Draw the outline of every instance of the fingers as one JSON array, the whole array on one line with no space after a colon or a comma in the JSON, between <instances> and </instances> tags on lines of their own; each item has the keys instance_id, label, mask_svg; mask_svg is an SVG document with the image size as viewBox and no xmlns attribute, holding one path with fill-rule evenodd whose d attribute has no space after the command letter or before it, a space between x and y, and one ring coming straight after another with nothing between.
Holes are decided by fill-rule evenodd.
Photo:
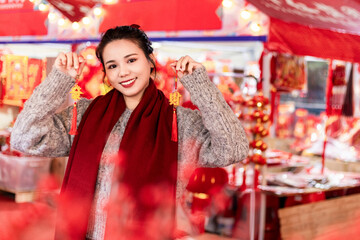
<instances>
[{"instance_id":1,"label":"fingers","mask_svg":"<svg viewBox=\"0 0 360 240\"><path fill-rule=\"evenodd\" d=\"M185 56L180 58L177 62L176 66L176 70L179 71L185 72L186 70L186 68L187 64L191 61L195 61L192 59L187 55Z\"/></svg>"},{"instance_id":2,"label":"fingers","mask_svg":"<svg viewBox=\"0 0 360 240\"><path fill-rule=\"evenodd\" d=\"M80 66L79 64L78 75L80 75L81 74L84 68L86 63L85 59L81 56L78 58L79 62Z\"/></svg>"},{"instance_id":3,"label":"fingers","mask_svg":"<svg viewBox=\"0 0 360 240\"><path fill-rule=\"evenodd\" d=\"M199 63L193 60L190 56L186 55L187 56L182 57L177 61L176 61L171 64L170 64L173 69L178 72L178 77L182 77L185 74L192 74L194 70L202 66L201 63Z\"/></svg>"},{"instance_id":4,"label":"fingers","mask_svg":"<svg viewBox=\"0 0 360 240\"><path fill-rule=\"evenodd\" d=\"M85 65L85 60L82 56L77 54L78 53L71 52L65 53L61 52L56 59L54 65L60 70L69 74L74 77L76 75L81 74L82 71Z\"/></svg>"},{"instance_id":5,"label":"fingers","mask_svg":"<svg viewBox=\"0 0 360 240\"><path fill-rule=\"evenodd\" d=\"M66 65L66 67L69 71L73 66L73 53L71 52L67 53L66 54L66 62L67 60Z\"/></svg>"},{"instance_id":6,"label":"fingers","mask_svg":"<svg viewBox=\"0 0 360 240\"><path fill-rule=\"evenodd\" d=\"M188 62L187 70L189 74L192 74L193 70L195 70L195 66L196 66L194 62L190 62L189 64Z\"/></svg>"},{"instance_id":7,"label":"fingers","mask_svg":"<svg viewBox=\"0 0 360 240\"><path fill-rule=\"evenodd\" d=\"M55 65L58 67L67 65L66 64L66 57L64 53L62 52L60 53L59 54L55 61Z\"/></svg>"}]
</instances>

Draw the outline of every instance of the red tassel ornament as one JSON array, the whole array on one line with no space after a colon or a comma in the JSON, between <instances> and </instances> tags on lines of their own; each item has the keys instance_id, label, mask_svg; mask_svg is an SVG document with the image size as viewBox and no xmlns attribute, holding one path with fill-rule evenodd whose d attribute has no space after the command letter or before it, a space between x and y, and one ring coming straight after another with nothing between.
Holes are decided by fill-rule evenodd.
<instances>
[{"instance_id":1,"label":"red tassel ornament","mask_svg":"<svg viewBox=\"0 0 360 240\"><path fill-rule=\"evenodd\" d=\"M80 86L76 83L74 87L72 88L70 92L71 93L71 97L74 101L74 104L72 116L71 128L69 132L70 135L76 135L77 133L77 102L80 98L81 93L82 94ZM79 79L79 75L78 75L74 78L77 80Z\"/></svg>"},{"instance_id":2,"label":"red tassel ornament","mask_svg":"<svg viewBox=\"0 0 360 240\"><path fill-rule=\"evenodd\" d=\"M75 102L73 107L72 118L71 128L69 132L70 135L76 135L77 133L77 111L76 102Z\"/></svg>"},{"instance_id":3,"label":"red tassel ornament","mask_svg":"<svg viewBox=\"0 0 360 240\"><path fill-rule=\"evenodd\" d=\"M177 126L177 122L176 109L174 106L173 110L173 114L172 129L172 133L171 140L175 142L177 142L178 138L178 136L177 131L178 133Z\"/></svg>"},{"instance_id":4,"label":"red tassel ornament","mask_svg":"<svg viewBox=\"0 0 360 240\"><path fill-rule=\"evenodd\" d=\"M181 95L177 90L177 71L176 73L175 84L174 88L174 92L170 93L170 97L169 101L170 105L173 105L173 114L172 129L172 133L171 140L175 142L179 141L178 140L178 136L177 121L176 107L179 106L180 102Z\"/></svg>"}]
</instances>

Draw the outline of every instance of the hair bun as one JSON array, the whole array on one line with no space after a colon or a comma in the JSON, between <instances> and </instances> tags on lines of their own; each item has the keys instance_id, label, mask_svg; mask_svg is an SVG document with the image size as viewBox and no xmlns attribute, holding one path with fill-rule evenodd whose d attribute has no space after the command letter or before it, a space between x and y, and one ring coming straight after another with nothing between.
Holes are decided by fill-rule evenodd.
<instances>
[{"instance_id":1,"label":"hair bun","mask_svg":"<svg viewBox=\"0 0 360 240\"><path fill-rule=\"evenodd\" d=\"M138 29L140 29L140 26L136 24L131 24L130 27Z\"/></svg>"}]
</instances>

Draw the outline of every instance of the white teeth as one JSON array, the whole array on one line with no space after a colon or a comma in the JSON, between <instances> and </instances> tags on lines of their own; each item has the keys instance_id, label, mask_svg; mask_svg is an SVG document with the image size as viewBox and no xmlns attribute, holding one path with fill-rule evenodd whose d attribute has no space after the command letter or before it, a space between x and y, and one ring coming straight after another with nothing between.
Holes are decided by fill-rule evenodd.
<instances>
[{"instance_id":1,"label":"white teeth","mask_svg":"<svg viewBox=\"0 0 360 240\"><path fill-rule=\"evenodd\" d=\"M127 86L125 85L129 85L133 83L136 79L136 78L133 79L129 81L123 82L120 84Z\"/></svg>"}]
</instances>

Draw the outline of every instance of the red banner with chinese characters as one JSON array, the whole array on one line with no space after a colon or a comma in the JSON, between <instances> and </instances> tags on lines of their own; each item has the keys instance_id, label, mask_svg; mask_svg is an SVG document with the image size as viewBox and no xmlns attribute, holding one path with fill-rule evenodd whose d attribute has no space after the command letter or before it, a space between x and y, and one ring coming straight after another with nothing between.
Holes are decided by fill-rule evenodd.
<instances>
[{"instance_id":1,"label":"red banner with chinese characters","mask_svg":"<svg viewBox=\"0 0 360 240\"><path fill-rule=\"evenodd\" d=\"M44 75L43 74L44 63L42 59L34 59L30 58L29 60L28 58L28 90L27 90L31 95L35 87L39 85L43 79Z\"/></svg>"},{"instance_id":2,"label":"red banner with chinese characters","mask_svg":"<svg viewBox=\"0 0 360 240\"><path fill-rule=\"evenodd\" d=\"M46 35L48 31L45 22L47 18L49 11L42 11L34 10L34 5L30 1L20 0L0 0L0 36L12 36L35 35Z\"/></svg>"},{"instance_id":3,"label":"red banner with chinese characters","mask_svg":"<svg viewBox=\"0 0 360 240\"><path fill-rule=\"evenodd\" d=\"M92 9L99 1L91 0L48 0L48 2L52 5L58 10L66 17L72 22L78 22L89 13Z\"/></svg>"},{"instance_id":4,"label":"red banner with chinese characters","mask_svg":"<svg viewBox=\"0 0 360 240\"><path fill-rule=\"evenodd\" d=\"M42 81L43 75L43 61L39 59L30 59L26 56L5 55L4 57L5 85L4 103L12 105L22 106L23 102L29 98L33 91L36 86Z\"/></svg>"},{"instance_id":5,"label":"red banner with chinese characters","mask_svg":"<svg viewBox=\"0 0 360 240\"><path fill-rule=\"evenodd\" d=\"M29 96L26 92L27 87L27 69L28 57L23 56L5 55L5 71L6 75L5 92L4 100L20 100L25 99Z\"/></svg>"},{"instance_id":6,"label":"red banner with chinese characters","mask_svg":"<svg viewBox=\"0 0 360 240\"><path fill-rule=\"evenodd\" d=\"M208 0L204 1L184 0L153 0L151 1L120 1L114 5L107 5L103 6L105 12L103 22L101 23L99 31L104 32L108 29L120 25L125 25L138 24L146 31L167 31L190 30L209 30L220 29L222 25L221 16L221 0Z\"/></svg>"}]
</instances>

